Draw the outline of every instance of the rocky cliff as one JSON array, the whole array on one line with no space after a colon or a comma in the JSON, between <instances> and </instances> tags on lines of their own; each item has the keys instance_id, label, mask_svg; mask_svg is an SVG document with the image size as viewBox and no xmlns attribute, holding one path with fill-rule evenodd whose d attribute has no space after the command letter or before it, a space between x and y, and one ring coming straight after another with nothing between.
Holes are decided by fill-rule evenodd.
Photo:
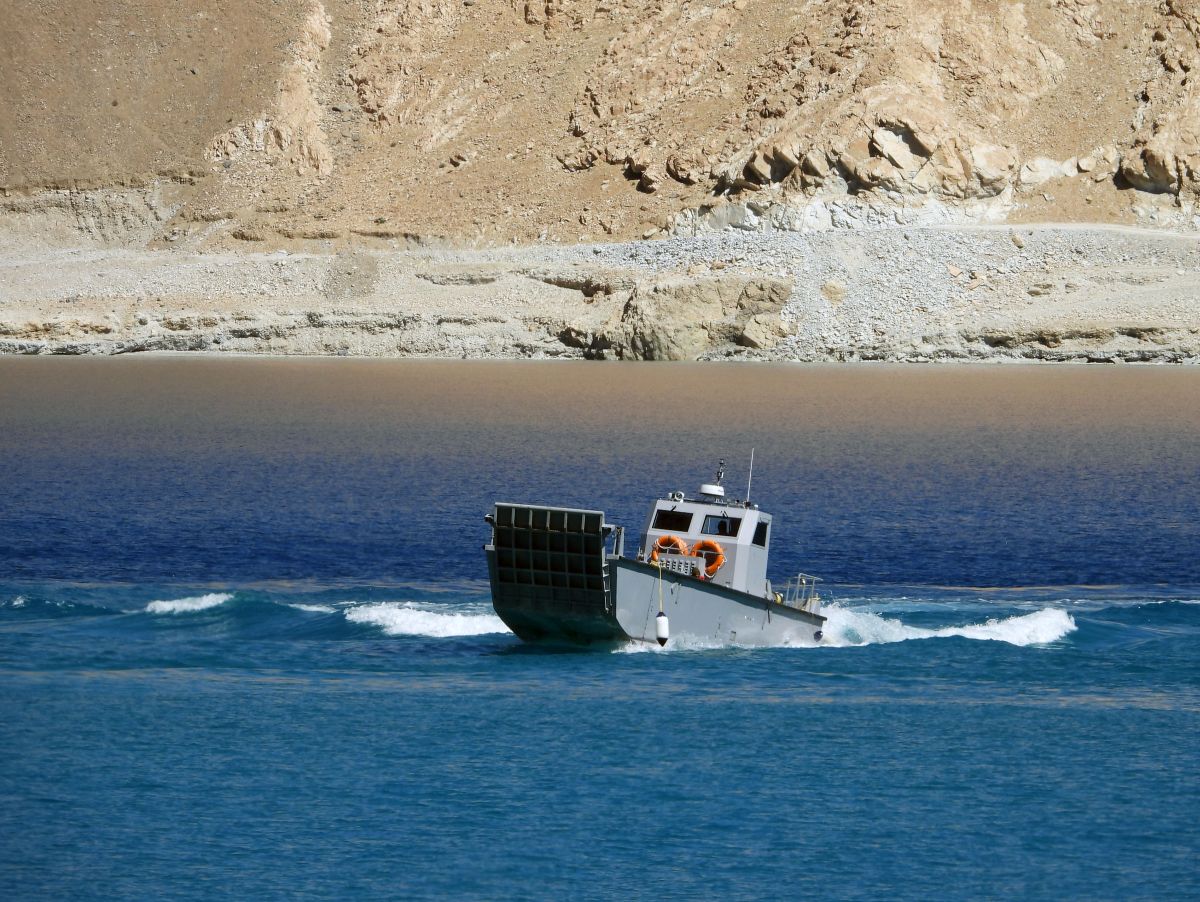
<instances>
[{"instance_id":1,"label":"rocky cliff","mask_svg":"<svg viewBox=\"0 0 1200 902\"><path fill-rule=\"evenodd\" d=\"M119 353L152 350L424 356L559 356L659 360L750 357L787 360L986 359L1193 361L1200 359L1200 5L1194 0L458 0L261 0L191 5L155 0L17 0L0 14L0 353Z\"/></svg>"},{"instance_id":2,"label":"rocky cliff","mask_svg":"<svg viewBox=\"0 0 1200 902\"><path fill-rule=\"evenodd\" d=\"M1192 228L1200 182L1200 7L1192 0L832 0L253 0L186 8L159 0L75 0L32 4L23 0L0 8L0 187L26 232L53 224L64 203L93 208L111 200L61 195L121 188L133 229L121 237L122 215L105 220L112 239L193 242L208 247L323 241L362 243L439 239L486 243L628 239L714 226L821 226L833 204L868 218L1155 223Z\"/></svg>"}]
</instances>

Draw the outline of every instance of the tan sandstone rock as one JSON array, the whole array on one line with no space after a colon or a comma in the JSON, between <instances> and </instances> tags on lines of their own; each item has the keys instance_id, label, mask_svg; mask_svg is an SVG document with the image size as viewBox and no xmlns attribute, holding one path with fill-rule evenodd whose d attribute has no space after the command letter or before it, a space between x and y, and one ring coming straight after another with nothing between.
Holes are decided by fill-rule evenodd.
<instances>
[{"instance_id":1,"label":"tan sandstone rock","mask_svg":"<svg viewBox=\"0 0 1200 902\"><path fill-rule=\"evenodd\" d=\"M602 330L598 343L610 349L613 356L637 360L694 360L721 344L734 342L757 348L772 347L783 334L778 314L792 291L790 282L777 279L748 280L743 277L723 276L698 279L675 277L638 285L621 310Z\"/></svg>"}]
</instances>

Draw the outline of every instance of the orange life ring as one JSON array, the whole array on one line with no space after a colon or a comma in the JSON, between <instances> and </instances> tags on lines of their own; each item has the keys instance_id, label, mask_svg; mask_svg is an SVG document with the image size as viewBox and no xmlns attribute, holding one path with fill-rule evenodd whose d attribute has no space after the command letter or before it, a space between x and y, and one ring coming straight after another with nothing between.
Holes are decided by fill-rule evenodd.
<instances>
[{"instance_id":1,"label":"orange life ring","mask_svg":"<svg viewBox=\"0 0 1200 902\"><path fill-rule=\"evenodd\" d=\"M682 555L689 555L687 543L676 535L666 535L660 537L654 544L649 560L656 563L661 553L673 552Z\"/></svg>"},{"instance_id":2,"label":"orange life ring","mask_svg":"<svg viewBox=\"0 0 1200 902\"><path fill-rule=\"evenodd\" d=\"M718 571L722 567L726 560L722 546L714 540L702 539L697 542L691 547L690 554L705 559L706 565L702 572L702 578L712 579Z\"/></svg>"}]
</instances>

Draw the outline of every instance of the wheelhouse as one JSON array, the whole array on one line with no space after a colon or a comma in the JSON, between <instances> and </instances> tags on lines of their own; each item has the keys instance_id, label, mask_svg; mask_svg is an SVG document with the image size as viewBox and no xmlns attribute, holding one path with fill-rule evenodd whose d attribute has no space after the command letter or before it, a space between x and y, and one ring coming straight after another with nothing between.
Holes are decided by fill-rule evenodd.
<instances>
[{"instance_id":1,"label":"wheelhouse","mask_svg":"<svg viewBox=\"0 0 1200 902\"><path fill-rule=\"evenodd\" d=\"M653 505L640 538L638 558L658 565L673 572L691 576L755 595L770 597L771 589L766 577L772 517L749 502L725 498L724 488L718 483L701 485L698 497L689 498L681 491L672 492Z\"/></svg>"}]
</instances>

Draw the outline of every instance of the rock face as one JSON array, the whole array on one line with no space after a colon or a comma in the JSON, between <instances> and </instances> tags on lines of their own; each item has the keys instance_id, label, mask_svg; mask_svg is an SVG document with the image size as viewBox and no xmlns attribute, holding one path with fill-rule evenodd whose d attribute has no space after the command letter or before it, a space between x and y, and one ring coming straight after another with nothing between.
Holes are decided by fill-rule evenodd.
<instances>
[{"instance_id":1,"label":"rock face","mask_svg":"<svg viewBox=\"0 0 1200 902\"><path fill-rule=\"evenodd\" d=\"M1200 190L1200 92L1194 75L1200 64L1200 7L1188 0L1168 0L1163 4L1164 16L1152 36L1152 50L1161 68L1146 88L1147 110L1133 145L1122 159L1121 174L1132 187L1144 191L1195 196Z\"/></svg>"},{"instance_id":2,"label":"rock face","mask_svg":"<svg viewBox=\"0 0 1200 902\"><path fill-rule=\"evenodd\" d=\"M676 277L638 285L618 315L605 326L589 349L594 356L638 360L695 360L721 345L736 343L759 349L773 348L785 334L779 314L790 295L792 284L783 280L749 280L733 277L700 279Z\"/></svg>"},{"instance_id":3,"label":"rock face","mask_svg":"<svg viewBox=\"0 0 1200 902\"><path fill-rule=\"evenodd\" d=\"M261 170L281 157L293 167L297 175L327 176L334 163L321 122L321 112L315 95L320 77L321 56L331 42L330 20L321 2L313 4L292 50L293 60L279 80L277 98L273 110L226 132L214 140L208 154L213 163L227 169L235 166Z\"/></svg>"},{"instance_id":4,"label":"rock face","mask_svg":"<svg viewBox=\"0 0 1200 902\"><path fill-rule=\"evenodd\" d=\"M974 0L849 0L804 4L772 0L603 0L404 0L354 4L324 0L247 0L182 16L167 0L82 0L39 7L35 17L0 8L0 78L12 88L0 98L0 187L12 193L87 188L159 190L167 209L158 238L219 248L310 241L435 237L474 242L613 240L661 235L682 213L721 203L804 206L847 198L904 212L922 206L976 216L1130 222L1144 205L1174 204L1184 215L1197 200L1200 166L1200 27L1194 0L1059 0L1040 4Z\"/></svg>"},{"instance_id":5,"label":"rock face","mask_svg":"<svg viewBox=\"0 0 1200 902\"><path fill-rule=\"evenodd\" d=\"M572 114L572 127L587 147L583 155L596 160L639 157L647 167L655 157L703 161L685 170L706 169L719 190L745 191L790 178L797 187L822 188L832 180L853 191L874 190L964 198L998 195L1010 181L1020 160L1018 150L992 138L1058 83L1065 62L1048 46L1034 38L1021 4L991 5L961 1L933 6L917 2L844 4L824 29L795 29L770 50L767 62L745 72L726 65L726 34L761 12L736 3L716 7L663 5L648 22L611 40ZM661 119L705 103L734 72L747 79L742 110L724 117L717 129L724 138L686 146L687 135L663 135L654 127ZM986 105L969 102L986 96Z\"/></svg>"}]
</instances>

